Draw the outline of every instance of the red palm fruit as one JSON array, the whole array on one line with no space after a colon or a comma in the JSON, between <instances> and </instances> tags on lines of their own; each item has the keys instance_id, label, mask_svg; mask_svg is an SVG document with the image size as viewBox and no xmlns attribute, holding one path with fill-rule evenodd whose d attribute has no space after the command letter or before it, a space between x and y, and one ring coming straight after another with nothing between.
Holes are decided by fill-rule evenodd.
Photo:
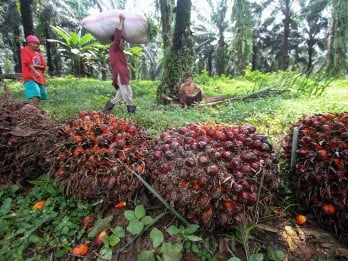
<instances>
[{"instance_id":1,"label":"red palm fruit","mask_svg":"<svg viewBox=\"0 0 348 261\"><path fill-rule=\"evenodd\" d=\"M185 159L185 162L186 166L190 167L194 167L196 164L195 159L191 157L189 157Z\"/></svg>"},{"instance_id":2,"label":"red palm fruit","mask_svg":"<svg viewBox=\"0 0 348 261\"><path fill-rule=\"evenodd\" d=\"M217 160L221 159L222 155L221 152L217 151L214 153L214 158Z\"/></svg>"},{"instance_id":3,"label":"red palm fruit","mask_svg":"<svg viewBox=\"0 0 348 261\"><path fill-rule=\"evenodd\" d=\"M240 184L234 183L233 186L233 190L237 193L239 194L240 193L243 191L243 186Z\"/></svg>"},{"instance_id":4,"label":"red palm fruit","mask_svg":"<svg viewBox=\"0 0 348 261\"><path fill-rule=\"evenodd\" d=\"M241 203L247 204L249 200L249 194L245 191L244 191L238 195L238 201Z\"/></svg>"},{"instance_id":5,"label":"red palm fruit","mask_svg":"<svg viewBox=\"0 0 348 261\"><path fill-rule=\"evenodd\" d=\"M331 215L335 214L336 210L335 206L331 204L324 204L322 207L322 209L323 213L327 215Z\"/></svg>"},{"instance_id":6,"label":"red palm fruit","mask_svg":"<svg viewBox=\"0 0 348 261\"><path fill-rule=\"evenodd\" d=\"M234 140L234 133L231 131L226 131L226 133L225 134L227 139L231 141Z\"/></svg>"},{"instance_id":7,"label":"red palm fruit","mask_svg":"<svg viewBox=\"0 0 348 261\"><path fill-rule=\"evenodd\" d=\"M89 215L85 216L81 221L81 227L86 230L93 226L95 221L95 218L93 216Z\"/></svg>"},{"instance_id":8,"label":"red palm fruit","mask_svg":"<svg viewBox=\"0 0 348 261\"><path fill-rule=\"evenodd\" d=\"M211 137L214 137L215 135L216 130L213 128L209 128L206 132L207 135Z\"/></svg>"},{"instance_id":9,"label":"red palm fruit","mask_svg":"<svg viewBox=\"0 0 348 261\"><path fill-rule=\"evenodd\" d=\"M205 141L199 141L198 143L198 147L200 150L204 150L207 144Z\"/></svg>"},{"instance_id":10,"label":"red palm fruit","mask_svg":"<svg viewBox=\"0 0 348 261\"><path fill-rule=\"evenodd\" d=\"M230 161L232 157L232 155L230 151L224 150L223 150L221 154L223 159L227 161Z\"/></svg>"},{"instance_id":11,"label":"red palm fruit","mask_svg":"<svg viewBox=\"0 0 348 261\"><path fill-rule=\"evenodd\" d=\"M100 232L97 236L95 240L94 244L96 247L100 247L103 243L103 239L106 235L107 237L107 232L104 230Z\"/></svg>"},{"instance_id":12,"label":"red palm fruit","mask_svg":"<svg viewBox=\"0 0 348 261\"><path fill-rule=\"evenodd\" d=\"M207 176L203 175L200 176L198 182L199 180L199 185L202 187L206 186L209 182L210 180Z\"/></svg>"},{"instance_id":13,"label":"red palm fruit","mask_svg":"<svg viewBox=\"0 0 348 261\"><path fill-rule=\"evenodd\" d=\"M210 165L207 169L208 174L217 174L219 169L217 165L213 164L214 165Z\"/></svg>"},{"instance_id":14,"label":"red palm fruit","mask_svg":"<svg viewBox=\"0 0 348 261\"><path fill-rule=\"evenodd\" d=\"M209 164L208 163L209 161L207 157L202 155L202 156L199 157L199 163L203 165Z\"/></svg>"},{"instance_id":15,"label":"red palm fruit","mask_svg":"<svg viewBox=\"0 0 348 261\"><path fill-rule=\"evenodd\" d=\"M116 202L115 208L118 209L122 209L126 207L127 203L125 201L121 201L117 203Z\"/></svg>"},{"instance_id":16,"label":"red palm fruit","mask_svg":"<svg viewBox=\"0 0 348 261\"><path fill-rule=\"evenodd\" d=\"M319 150L318 149L317 154L320 160L321 159L322 160L326 160L328 156L327 155L327 151L325 150Z\"/></svg>"},{"instance_id":17,"label":"red palm fruit","mask_svg":"<svg viewBox=\"0 0 348 261\"><path fill-rule=\"evenodd\" d=\"M231 213L235 212L236 210L236 206L230 201L226 201L225 204L226 210Z\"/></svg>"},{"instance_id":18,"label":"red palm fruit","mask_svg":"<svg viewBox=\"0 0 348 261\"><path fill-rule=\"evenodd\" d=\"M257 194L255 192L251 192L250 194L249 192L248 203L250 205L252 205L256 203L257 199Z\"/></svg>"},{"instance_id":19,"label":"red palm fruit","mask_svg":"<svg viewBox=\"0 0 348 261\"><path fill-rule=\"evenodd\" d=\"M215 139L216 139L220 141L224 141L226 138L226 136L223 131L217 130L215 133Z\"/></svg>"}]
</instances>

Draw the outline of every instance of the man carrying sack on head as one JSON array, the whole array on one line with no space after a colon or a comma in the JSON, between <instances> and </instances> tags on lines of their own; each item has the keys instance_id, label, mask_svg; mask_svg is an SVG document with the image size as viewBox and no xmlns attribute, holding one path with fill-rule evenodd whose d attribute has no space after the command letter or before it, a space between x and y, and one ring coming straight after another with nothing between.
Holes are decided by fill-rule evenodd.
<instances>
[{"instance_id":1,"label":"man carrying sack on head","mask_svg":"<svg viewBox=\"0 0 348 261\"><path fill-rule=\"evenodd\" d=\"M116 95L113 100L107 102L104 108L103 113L109 113L115 105L124 100L127 106L128 113L135 113L136 106L134 105L132 100L133 94L130 83L129 77L129 73L127 65L127 61L123 50L125 41L122 36L122 32L124 24L124 18L123 14L119 14L119 24L115 31L114 35L112 37L112 43L109 50L110 62L111 67L113 75L113 81L112 83L116 90L117 90Z\"/></svg>"}]
</instances>

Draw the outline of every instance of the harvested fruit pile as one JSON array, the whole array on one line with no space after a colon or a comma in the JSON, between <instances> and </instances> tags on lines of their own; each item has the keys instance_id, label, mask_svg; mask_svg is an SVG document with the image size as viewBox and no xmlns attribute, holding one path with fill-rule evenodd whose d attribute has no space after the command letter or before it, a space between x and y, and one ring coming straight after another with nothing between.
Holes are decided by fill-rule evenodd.
<instances>
[{"instance_id":1,"label":"harvested fruit pile","mask_svg":"<svg viewBox=\"0 0 348 261\"><path fill-rule=\"evenodd\" d=\"M148 142L149 138L145 135L144 131L133 122L129 120L116 117L110 114L92 111L83 111L79 113L79 118L70 119L66 121L61 138L54 151L55 158L50 171L51 174L58 178L61 186L66 195L72 196L78 199L103 199L105 204L114 203L120 200L125 201L129 200L135 193L139 191L141 184L136 177L132 175L131 170L135 171L141 175L145 175L145 169L144 160L147 155Z\"/></svg>"},{"instance_id":2,"label":"harvested fruit pile","mask_svg":"<svg viewBox=\"0 0 348 261\"><path fill-rule=\"evenodd\" d=\"M231 229L231 225L236 224L249 218L262 208L265 204L269 204L272 198L272 190L278 188L277 157L267 140L265 135L256 132L255 127L244 127L211 123L204 124L190 124L185 127L168 129L155 139L152 145L153 153L147 157L147 166L155 189L176 209L191 222L200 224L203 229L210 230L217 228Z\"/></svg>"},{"instance_id":3,"label":"harvested fruit pile","mask_svg":"<svg viewBox=\"0 0 348 261\"><path fill-rule=\"evenodd\" d=\"M47 160L47 153L53 146L58 138L55 129L59 126L52 118L44 114L42 110L34 106L24 102L12 99L6 87L4 92L0 97L0 185L9 185L20 182L24 185L28 179L34 179L44 174L46 174L50 166Z\"/></svg>"},{"instance_id":4,"label":"harvested fruit pile","mask_svg":"<svg viewBox=\"0 0 348 261\"><path fill-rule=\"evenodd\" d=\"M321 223L331 228L337 233L348 234L348 203L347 199L348 187L348 113L335 114L331 113L307 115L292 126L298 128L298 141L296 153L296 163L293 169L289 171L289 178L306 207L310 208ZM284 155L290 166L293 134L289 134L286 139L286 143L284 147Z\"/></svg>"}]
</instances>

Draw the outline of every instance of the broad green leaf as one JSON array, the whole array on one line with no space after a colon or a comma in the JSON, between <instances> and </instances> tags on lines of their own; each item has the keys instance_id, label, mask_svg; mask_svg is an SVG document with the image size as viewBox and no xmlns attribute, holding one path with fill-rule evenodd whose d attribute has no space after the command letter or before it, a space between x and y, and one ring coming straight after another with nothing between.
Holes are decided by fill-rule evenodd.
<instances>
[{"instance_id":1,"label":"broad green leaf","mask_svg":"<svg viewBox=\"0 0 348 261\"><path fill-rule=\"evenodd\" d=\"M124 214L125 218L129 221L133 221L132 220L136 219L135 214L135 212L131 210L126 210L125 212L124 210Z\"/></svg>"},{"instance_id":2,"label":"broad green leaf","mask_svg":"<svg viewBox=\"0 0 348 261\"><path fill-rule=\"evenodd\" d=\"M132 220L127 227L127 231L131 233L133 235L137 235L142 232L144 228L144 224L143 223L136 220Z\"/></svg>"},{"instance_id":3,"label":"broad green leaf","mask_svg":"<svg viewBox=\"0 0 348 261\"><path fill-rule=\"evenodd\" d=\"M54 31L57 34L61 37L63 38L66 43L69 43L69 39L70 37L68 32L66 32L63 28L56 26L58 27L54 26L51 26L51 27Z\"/></svg>"},{"instance_id":4,"label":"broad green leaf","mask_svg":"<svg viewBox=\"0 0 348 261\"><path fill-rule=\"evenodd\" d=\"M157 248L158 247L163 243L164 237L162 231L158 230L160 229L154 228L153 228L150 233L150 238L152 239L153 247L153 248Z\"/></svg>"},{"instance_id":5,"label":"broad green leaf","mask_svg":"<svg viewBox=\"0 0 348 261\"><path fill-rule=\"evenodd\" d=\"M202 238L194 235L189 235L191 236L186 236L187 239L191 241L195 241L193 242L204 240Z\"/></svg>"},{"instance_id":6,"label":"broad green leaf","mask_svg":"<svg viewBox=\"0 0 348 261\"><path fill-rule=\"evenodd\" d=\"M80 39L80 43L81 45L85 45L85 44L90 42L91 41L95 40L95 39L93 35L88 33L88 34L83 35Z\"/></svg>"},{"instance_id":7,"label":"broad green leaf","mask_svg":"<svg viewBox=\"0 0 348 261\"><path fill-rule=\"evenodd\" d=\"M240 261L242 260L236 257L232 257L227 260L229 261Z\"/></svg>"},{"instance_id":8,"label":"broad green leaf","mask_svg":"<svg viewBox=\"0 0 348 261\"><path fill-rule=\"evenodd\" d=\"M2 203L0 211L1 211L0 213L4 214L8 214L6 213L11 212L11 208L12 200L11 198L6 198Z\"/></svg>"},{"instance_id":9,"label":"broad green leaf","mask_svg":"<svg viewBox=\"0 0 348 261\"><path fill-rule=\"evenodd\" d=\"M107 260L111 260L112 258L112 249L110 248L102 248L100 252L100 253L103 258L103 259Z\"/></svg>"},{"instance_id":10,"label":"broad green leaf","mask_svg":"<svg viewBox=\"0 0 348 261\"><path fill-rule=\"evenodd\" d=\"M179 230L175 225L171 225L171 226L166 229L166 230L170 235L174 235L178 233Z\"/></svg>"},{"instance_id":11,"label":"broad green leaf","mask_svg":"<svg viewBox=\"0 0 348 261\"><path fill-rule=\"evenodd\" d=\"M276 250L276 254L277 260L284 260L285 258L284 252L280 250Z\"/></svg>"},{"instance_id":12,"label":"broad green leaf","mask_svg":"<svg viewBox=\"0 0 348 261\"><path fill-rule=\"evenodd\" d=\"M135 213L135 217L139 219L144 217L145 215L145 209L143 205L140 205L136 207L134 211Z\"/></svg>"},{"instance_id":13,"label":"broad green leaf","mask_svg":"<svg viewBox=\"0 0 348 261\"><path fill-rule=\"evenodd\" d=\"M33 243L37 243L40 242L41 238L36 235L32 235L29 237L29 241Z\"/></svg>"},{"instance_id":14,"label":"broad green leaf","mask_svg":"<svg viewBox=\"0 0 348 261\"><path fill-rule=\"evenodd\" d=\"M192 245L193 244L189 241L187 239L184 243L184 247L183 245L184 249L190 249Z\"/></svg>"},{"instance_id":15,"label":"broad green leaf","mask_svg":"<svg viewBox=\"0 0 348 261\"><path fill-rule=\"evenodd\" d=\"M261 254L257 253L259 254L254 254L249 257L249 261L263 261L264 259L264 258L263 254Z\"/></svg>"},{"instance_id":16,"label":"broad green leaf","mask_svg":"<svg viewBox=\"0 0 348 261\"><path fill-rule=\"evenodd\" d=\"M198 254L202 251L201 250L196 243L193 243L191 249L192 252L196 254ZM188 241L186 242L190 242L190 243L192 242Z\"/></svg>"},{"instance_id":17,"label":"broad green leaf","mask_svg":"<svg viewBox=\"0 0 348 261\"><path fill-rule=\"evenodd\" d=\"M195 232L199 229L199 225L195 224L191 224L189 225L185 228L185 232L190 233L188 234L193 234Z\"/></svg>"},{"instance_id":18,"label":"broad green leaf","mask_svg":"<svg viewBox=\"0 0 348 261\"><path fill-rule=\"evenodd\" d=\"M74 32L70 32L70 43L74 46L78 46L79 42L79 38L77 34Z\"/></svg>"},{"instance_id":19,"label":"broad green leaf","mask_svg":"<svg viewBox=\"0 0 348 261\"><path fill-rule=\"evenodd\" d=\"M284 253L282 251L278 250L275 249L269 246L267 248L267 258L270 260L275 261L279 261L284 260Z\"/></svg>"},{"instance_id":20,"label":"broad green leaf","mask_svg":"<svg viewBox=\"0 0 348 261\"><path fill-rule=\"evenodd\" d=\"M54 253L54 257L59 258L66 254L66 250L64 249L60 249L62 250L59 250Z\"/></svg>"},{"instance_id":21,"label":"broad green leaf","mask_svg":"<svg viewBox=\"0 0 348 261\"><path fill-rule=\"evenodd\" d=\"M119 237L121 238L125 237L125 232L123 228L119 226L117 226L111 230L114 235Z\"/></svg>"},{"instance_id":22,"label":"broad green leaf","mask_svg":"<svg viewBox=\"0 0 348 261\"><path fill-rule=\"evenodd\" d=\"M161 247L162 256L164 261L180 261L181 259L183 247L184 246L180 243L178 243L164 242Z\"/></svg>"},{"instance_id":23,"label":"broad green leaf","mask_svg":"<svg viewBox=\"0 0 348 261\"><path fill-rule=\"evenodd\" d=\"M152 223L153 222L153 218L150 216L146 216L142 218L141 221L143 223L145 224L143 225L148 225Z\"/></svg>"},{"instance_id":24,"label":"broad green leaf","mask_svg":"<svg viewBox=\"0 0 348 261\"><path fill-rule=\"evenodd\" d=\"M109 245L113 247L117 245L121 240L120 238L114 235L111 236L110 235L108 239Z\"/></svg>"},{"instance_id":25,"label":"broad green leaf","mask_svg":"<svg viewBox=\"0 0 348 261\"><path fill-rule=\"evenodd\" d=\"M146 251L142 251L137 257L137 261L156 261L153 251L145 250Z\"/></svg>"}]
</instances>

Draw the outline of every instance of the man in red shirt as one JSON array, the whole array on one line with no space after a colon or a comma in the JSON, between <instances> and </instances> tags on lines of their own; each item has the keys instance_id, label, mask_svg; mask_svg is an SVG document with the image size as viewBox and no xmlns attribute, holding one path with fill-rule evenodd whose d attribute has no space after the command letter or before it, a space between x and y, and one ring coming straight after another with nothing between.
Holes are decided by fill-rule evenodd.
<instances>
[{"instance_id":1,"label":"man in red shirt","mask_svg":"<svg viewBox=\"0 0 348 261\"><path fill-rule=\"evenodd\" d=\"M26 37L26 41L27 45L21 50L22 74L22 79L24 83L26 98L28 99L32 99L33 104L38 107L41 100L47 100L48 98L46 88L46 83L44 75L44 71L46 68L46 63L42 55L39 51L40 42L38 38L34 35L30 35Z\"/></svg>"},{"instance_id":2,"label":"man in red shirt","mask_svg":"<svg viewBox=\"0 0 348 261\"><path fill-rule=\"evenodd\" d=\"M110 113L111 109L117 104L123 100L124 100L127 106L127 111L130 113L135 113L136 106L134 105L132 100L133 94L130 83L126 57L123 51L124 47L124 40L122 36L122 32L124 23L124 18L123 14L119 14L119 24L112 38L112 43L109 50L110 64L112 70L113 76L113 81L112 83L116 90L117 90L116 95L112 100L107 102L103 111L105 113Z\"/></svg>"}]
</instances>

